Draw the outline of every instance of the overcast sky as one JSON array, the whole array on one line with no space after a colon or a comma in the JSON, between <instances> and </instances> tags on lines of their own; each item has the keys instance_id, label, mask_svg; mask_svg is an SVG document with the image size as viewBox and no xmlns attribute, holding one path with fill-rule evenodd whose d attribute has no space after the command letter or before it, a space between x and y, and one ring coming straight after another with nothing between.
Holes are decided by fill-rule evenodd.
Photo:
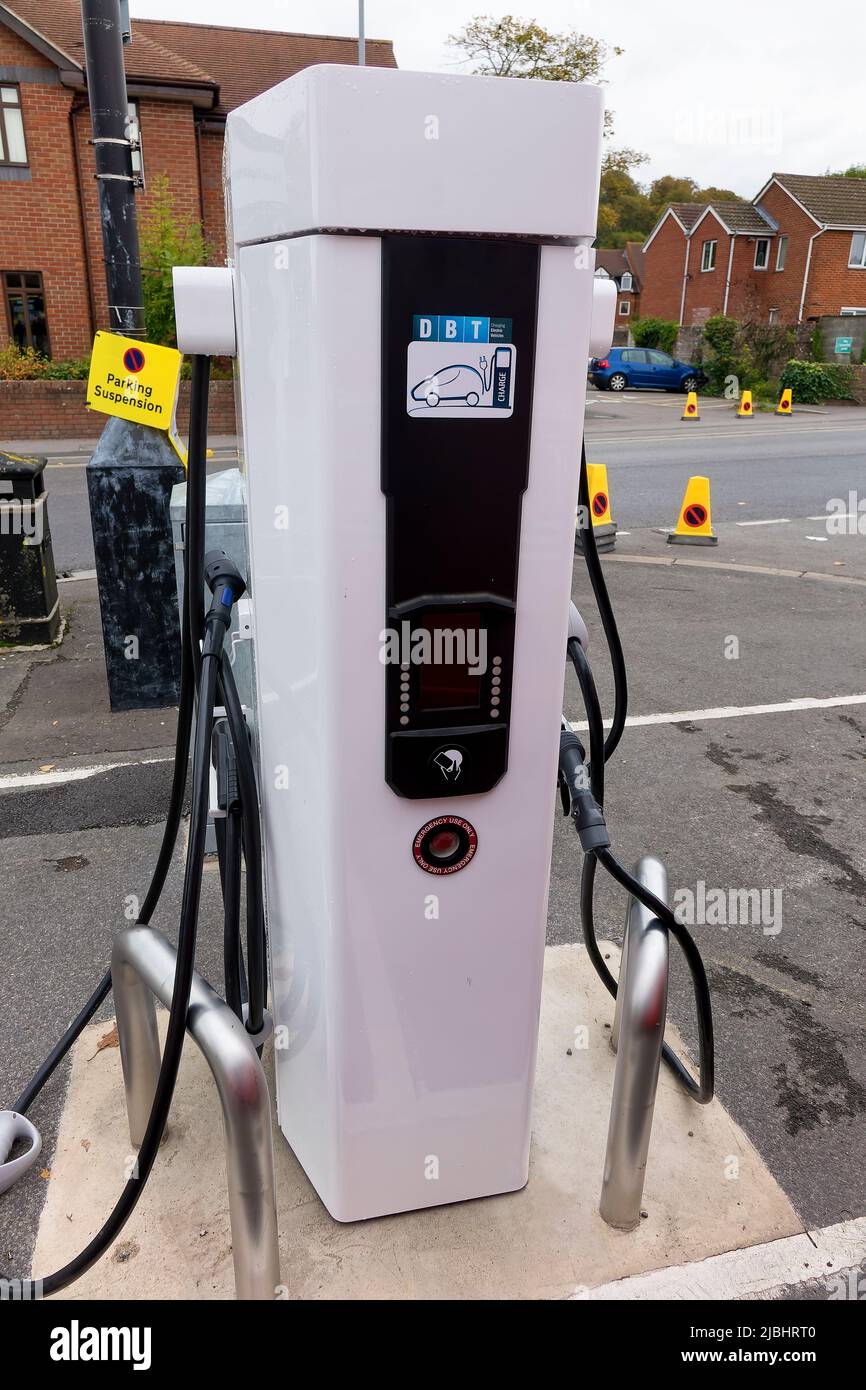
<instances>
[{"instance_id":1,"label":"overcast sky","mask_svg":"<svg viewBox=\"0 0 866 1390\"><path fill-rule=\"evenodd\" d=\"M614 143L640 149L651 157L639 176L645 180L667 173L692 176L703 185L725 186L751 198L772 172L822 173L866 161L866 123L864 119L864 55L866 51L866 9L860 0L735 0L703 5L671 0L630 0L615 7L572 0L514 0L503 7L490 0L366 0L368 36L393 39L400 68L461 71L444 40L475 15L517 13L556 31L572 28L626 49L622 56L610 59L606 73L609 106L615 117ZM358 6L354 0L209 0L131 0L133 16L311 32L356 34Z\"/></svg>"}]
</instances>

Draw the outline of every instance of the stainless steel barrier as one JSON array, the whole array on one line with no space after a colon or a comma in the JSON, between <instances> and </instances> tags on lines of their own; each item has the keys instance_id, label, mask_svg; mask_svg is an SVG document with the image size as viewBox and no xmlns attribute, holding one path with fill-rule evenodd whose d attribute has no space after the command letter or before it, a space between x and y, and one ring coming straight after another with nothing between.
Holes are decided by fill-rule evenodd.
<instances>
[{"instance_id":1,"label":"stainless steel barrier","mask_svg":"<svg viewBox=\"0 0 866 1390\"><path fill-rule=\"evenodd\" d=\"M226 1141L227 1175L236 1294L239 1299L274 1300L280 1281L270 1098L266 1079L253 1042L229 1006L198 974L194 974L186 1027L209 1063L222 1105ZM138 1147L145 1133L159 1074L161 1058L156 1019L155 998L167 1006L171 1003L176 964L176 950L157 929L137 924L121 931L115 939L111 968L131 1142Z\"/></svg>"},{"instance_id":2,"label":"stainless steel barrier","mask_svg":"<svg viewBox=\"0 0 866 1390\"><path fill-rule=\"evenodd\" d=\"M666 1020L669 954L668 930L640 903L631 898L627 916L611 1045L617 1057L599 1214L610 1225L627 1231L638 1226ZM667 875L663 863L652 856L645 856L636 864L634 875L659 898L667 902Z\"/></svg>"}]
</instances>

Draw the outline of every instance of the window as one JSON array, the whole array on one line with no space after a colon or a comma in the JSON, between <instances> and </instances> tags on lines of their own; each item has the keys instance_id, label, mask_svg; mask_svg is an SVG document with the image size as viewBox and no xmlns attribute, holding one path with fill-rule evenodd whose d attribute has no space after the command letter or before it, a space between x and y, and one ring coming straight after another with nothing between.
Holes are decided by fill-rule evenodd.
<instances>
[{"instance_id":1,"label":"window","mask_svg":"<svg viewBox=\"0 0 866 1390\"><path fill-rule=\"evenodd\" d=\"M635 364L645 364L647 360L647 354L645 349L624 349L621 354L622 361Z\"/></svg>"},{"instance_id":2,"label":"window","mask_svg":"<svg viewBox=\"0 0 866 1390\"><path fill-rule=\"evenodd\" d=\"M648 360L651 365L663 367L671 367L673 363L673 359L666 353L659 350L649 349L647 353Z\"/></svg>"},{"instance_id":3,"label":"window","mask_svg":"<svg viewBox=\"0 0 866 1390\"><path fill-rule=\"evenodd\" d=\"M714 270L716 263L717 240L709 240L702 243L702 252L701 271L706 272Z\"/></svg>"},{"instance_id":4,"label":"window","mask_svg":"<svg viewBox=\"0 0 866 1390\"><path fill-rule=\"evenodd\" d=\"M631 273L627 272L621 276L620 287L623 292L628 292L633 290L633 278Z\"/></svg>"},{"instance_id":5,"label":"window","mask_svg":"<svg viewBox=\"0 0 866 1390\"><path fill-rule=\"evenodd\" d=\"M771 326L777 325L779 321L779 308L770 308L768 316L768 325Z\"/></svg>"},{"instance_id":6,"label":"window","mask_svg":"<svg viewBox=\"0 0 866 1390\"><path fill-rule=\"evenodd\" d=\"M20 88L16 85L1 84L0 89L0 165L26 166L28 162L20 97Z\"/></svg>"},{"instance_id":7,"label":"window","mask_svg":"<svg viewBox=\"0 0 866 1390\"><path fill-rule=\"evenodd\" d=\"M140 118L138 101L130 100L127 105L128 115L126 132L129 139L139 144L139 148L131 151L132 170L135 177L141 180L141 187L144 183L143 160L141 145Z\"/></svg>"},{"instance_id":8,"label":"window","mask_svg":"<svg viewBox=\"0 0 866 1390\"><path fill-rule=\"evenodd\" d=\"M619 303L619 312L620 316L628 316L630 313L630 301L624 300Z\"/></svg>"},{"instance_id":9,"label":"window","mask_svg":"<svg viewBox=\"0 0 866 1390\"><path fill-rule=\"evenodd\" d=\"M11 340L20 348L31 347L49 357L50 351L42 276L39 272L17 271L6 271L2 275L5 306Z\"/></svg>"},{"instance_id":10,"label":"window","mask_svg":"<svg viewBox=\"0 0 866 1390\"><path fill-rule=\"evenodd\" d=\"M777 247L776 272L783 271L786 263L788 244L788 235L779 236Z\"/></svg>"},{"instance_id":11,"label":"window","mask_svg":"<svg viewBox=\"0 0 866 1390\"><path fill-rule=\"evenodd\" d=\"M850 268L866 268L866 232L855 232L852 238L851 248L848 263Z\"/></svg>"},{"instance_id":12,"label":"window","mask_svg":"<svg viewBox=\"0 0 866 1390\"><path fill-rule=\"evenodd\" d=\"M755 245L754 268L758 270L763 270L767 268L769 257L769 238L757 238Z\"/></svg>"},{"instance_id":13,"label":"window","mask_svg":"<svg viewBox=\"0 0 866 1390\"><path fill-rule=\"evenodd\" d=\"M840 310L840 316L866 316L866 307L860 307L842 306Z\"/></svg>"}]
</instances>

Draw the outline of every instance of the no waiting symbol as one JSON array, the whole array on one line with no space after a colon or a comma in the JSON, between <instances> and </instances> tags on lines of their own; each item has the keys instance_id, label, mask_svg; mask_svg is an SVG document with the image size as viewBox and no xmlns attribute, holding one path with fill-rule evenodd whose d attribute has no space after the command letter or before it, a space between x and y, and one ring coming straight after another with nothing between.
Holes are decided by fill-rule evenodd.
<instances>
[{"instance_id":1,"label":"no waiting symbol","mask_svg":"<svg viewBox=\"0 0 866 1390\"><path fill-rule=\"evenodd\" d=\"M707 521L707 509L701 504L692 504L685 509L683 519L686 525L696 528L702 526Z\"/></svg>"},{"instance_id":2,"label":"no waiting symbol","mask_svg":"<svg viewBox=\"0 0 866 1390\"><path fill-rule=\"evenodd\" d=\"M599 492L592 498L592 510L594 515L598 517L603 516L608 506L608 498L604 492Z\"/></svg>"},{"instance_id":3,"label":"no waiting symbol","mask_svg":"<svg viewBox=\"0 0 866 1390\"><path fill-rule=\"evenodd\" d=\"M134 347L126 350L123 357L123 363L125 368L129 371L135 373L141 371L145 364L145 357L140 348Z\"/></svg>"}]
</instances>

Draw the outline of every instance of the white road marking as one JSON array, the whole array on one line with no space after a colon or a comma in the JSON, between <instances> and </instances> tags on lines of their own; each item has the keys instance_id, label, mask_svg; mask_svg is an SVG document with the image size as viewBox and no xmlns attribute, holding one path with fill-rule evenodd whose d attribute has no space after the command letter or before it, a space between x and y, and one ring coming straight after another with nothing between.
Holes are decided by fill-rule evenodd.
<instances>
[{"instance_id":1,"label":"white road marking","mask_svg":"<svg viewBox=\"0 0 866 1390\"><path fill-rule=\"evenodd\" d=\"M747 520L734 523L741 527L770 525L775 524L790 524L790 518L778 518L774 519L754 520Z\"/></svg>"},{"instance_id":2,"label":"white road marking","mask_svg":"<svg viewBox=\"0 0 866 1390\"><path fill-rule=\"evenodd\" d=\"M622 434L618 436L601 433L587 433L587 442L594 446L604 447L609 444L628 444L665 443L688 439L693 443L698 436L704 439L726 439L743 438L747 433L753 443L756 435L751 431L742 431L738 429L729 429L722 431L710 429L697 432L670 432L666 434L659 432L645 436ZM785 435L842 434L849 433L864 436L863 426L810 426L798 429L786 429ZM768 435L769 431L759 430L758 432L762 439Z\"/></svg>"},{"instance_id":3,"label":"white road marking","mask_svg":"<svg viewBox=\"0 0 866 1390\"><path fill-rule=\"evenodd\" d=\"M801 697L786 701L746 706L713 707L704 709L627 716L626 727L637 727L717 720L750 716L824 709L866 704L866 693L845 696L821 698ZM571 727L576 732L585 732L589 726L584 721L572 722ZM604 720L605 727L610 728L612 720Z\"/></svg>"},{"instance_id":4,"label":"white road marking","mask_svg":"<svg viewBox=\"0 0 866 1390\"><path fill-rule=\"evenodd\" d=\"M0 775L0 792L52 786L83 780L120 768L150 765L173 762L173 756L132 761L124 761L54 770L45 772Z\"/></svg>"},{"instance_id":5,"label":"white road marking","mask_svg":"<svg viewBox=\"0 0 866 1390\"><path fill-rule=\"evenodd\" d=\"M824 542L828 541L829 537L825 536L818 536L806 535L805 539L812 541Z\"/></svg>"},{"instance_id":6,"label":"white road marking","mask_svg":"<svg viewBox=\"0 0 866 1390\"><path fill-rule=\"evenodd\" d=\"M690 559L682 555L634 555L614 553L607 553L605 558L612 563L671 566L723 571L730 573L763 575L773 577L789 577L800 580L825 582L852 586L866 586L866 578L800 570L790 570L785 568L751 565L734 561L730 562ZM665 534L665 529L659 528L659 534Z\"/></svg>"},{"instance_id":7,"label":"white road marking","mask_svg":"<svg viewBox=\"0 0 866 1390\"><path fill-rule=\"evenodd\" d=\"M66 575L60 575L56 578L58 583L75 582L82 580L91 580L97 578L97 573L95 569L85 570L73 571Z\"/></svg>"},{"instance_id":8,"label":"white road marking","mask_svg":"<svg viewBox=\"0 0 866 1390\"><path fill-rule=\"evenodd\" d=\"M579 1301L732 1300L836 1274L839 1300L862 1298L856 1277L849 1279L844 1271L856 1269L866 1258L866 1217L830 1225L825 1228L719 1254L695 1261L624 1278L575 1293L572 1298Z\"/></svg>"}]
</instances>

